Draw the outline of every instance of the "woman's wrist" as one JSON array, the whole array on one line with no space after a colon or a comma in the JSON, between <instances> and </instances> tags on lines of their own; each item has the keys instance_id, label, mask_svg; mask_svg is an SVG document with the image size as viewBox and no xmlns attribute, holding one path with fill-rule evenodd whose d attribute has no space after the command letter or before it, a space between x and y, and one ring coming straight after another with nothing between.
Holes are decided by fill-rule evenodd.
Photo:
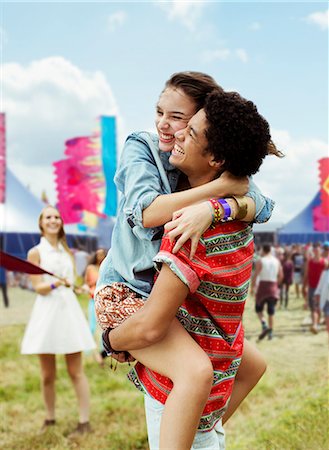
<instances>
[{"instance_id":1,"label":"woman's wrist","mask_svg":"<svg viewBox=\"0 0 329 450\"><path fill-rule=\"evenodd\" d=\"M233 220L235 218L237 209L237 203L234 199L228 198L211 198L208 203L212 209L212 219L213 226L221 222L225 222Z\"/></svg>"}]
</instances>

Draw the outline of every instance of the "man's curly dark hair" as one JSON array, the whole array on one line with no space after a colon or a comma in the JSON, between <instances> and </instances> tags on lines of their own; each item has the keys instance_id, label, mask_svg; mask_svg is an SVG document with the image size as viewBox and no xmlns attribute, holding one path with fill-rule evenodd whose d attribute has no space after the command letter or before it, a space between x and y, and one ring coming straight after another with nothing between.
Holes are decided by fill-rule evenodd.
<instances>
[{"instance_id":1,"label":"man's curly dark hair","mask_svg":"<svg viewBox=\"0 0 329 450\"><path fill-rule=\"evenodd\" d=\"M245 99L235 92L214 92L207 96L204 109L208 123L206 134L208 142L207 152L213 154L216 161L225 161L221 169L230 171L234 176L249 176L257 172L265 157L268 153L268 147L271 142L271 137L268 123L258 112L256 106L252 102Z\"/></svg>"}]
</instances>

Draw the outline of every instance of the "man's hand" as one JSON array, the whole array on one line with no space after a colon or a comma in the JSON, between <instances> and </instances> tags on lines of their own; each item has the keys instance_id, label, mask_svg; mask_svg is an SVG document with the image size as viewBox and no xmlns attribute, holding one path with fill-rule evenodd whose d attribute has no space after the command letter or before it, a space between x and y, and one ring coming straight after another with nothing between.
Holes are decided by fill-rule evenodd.
<instances>
[{"instance_id":1,"label":"man's hand","mask_svg":"<svg viewBox=\"0 0 329 450\"><path fill-rule=\"evenodd\" d=\"M173 253L177 253L187 240L191 238L191 245L190 258L193 258L198 245L198 243L203 233L208 229L212 222L212 207L209 201L189 206L181 209L173 214L173 220L169 222L165 225L165 231L168 235L172 243L180 235L173 249Z\"/></svg>"},{"instance_id":2,"label":"man's hand","mask_svg":"<svg viewBox=\"0 0 329 450\"><path fill-rule=\"evenodd\" d=\"M233 175L228 171L224 171L218 179L217 178L220 191L218 196L224 196L222 195L228 196L232 195L243 196L248 192L249 188L249 182L248 177L237 177Z\"/></svg>"}]
</instances>

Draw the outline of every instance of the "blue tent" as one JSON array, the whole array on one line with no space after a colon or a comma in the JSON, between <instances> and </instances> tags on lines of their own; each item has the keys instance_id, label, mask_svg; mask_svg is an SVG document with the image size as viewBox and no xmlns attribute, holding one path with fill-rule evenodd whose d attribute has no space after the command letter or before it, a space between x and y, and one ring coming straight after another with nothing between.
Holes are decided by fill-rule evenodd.
<instances>
[{"instance_id":1,"label":"blue tent","mask_svg":"<svg viewBox=\"0 0 329 450\"><path fill-rule=\"evenodd\" d=\"M320 192L318 192L310 203L296 216L282 228L278 233L278 239L279 243L286 244L300 243L315 242L319 241L320 242L329 241L329 232L324 232L326 233L315 231L313 228L313 208L321 204Z\"/></svg>"},{"instance_id":2,"label":"blue tent","mask_svg":"<svg viewBox=\"0 0 329 450\"><path fill-rule=\"evenodd\" d=\"M11 171L7 167L6 176L6 203L0 205L0 243L3 250L9 253L25 259L28 250L39 242L40 238L40 232L38 226L38 218L41 211L45 205L37 198L15 177ZM81 232L76 225L67 225L65 228L69 247L85 246L88 251L94 251L97 247L97 235L89 232Z\"/></svg>"}]
</instances>

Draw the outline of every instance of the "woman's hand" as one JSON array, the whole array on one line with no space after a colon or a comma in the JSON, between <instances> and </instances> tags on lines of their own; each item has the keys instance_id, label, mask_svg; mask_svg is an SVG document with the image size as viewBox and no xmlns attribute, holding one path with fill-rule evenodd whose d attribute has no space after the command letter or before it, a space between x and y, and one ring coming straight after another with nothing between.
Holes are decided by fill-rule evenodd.
<instances>
[{"instance_id":1,"label":"woman's hand","mask_svg":"<svg viewBox=\"0 0 329 450\"><path fill-rule=\"evenodd\" d=\"M165 225L165 231L168 235L171 241L173 241L179 236L173 249L173 253L177 253L187 240L191 238L191 245L190 258L194 258L198 243L203 233L208 229L212 222L212 205L207 201L201 203L189 206L176 211L173 215L173 220L169 222Z\"/></svg>"},{"instance_id":2,"label":"woman's hand","mask_svg":"<svg viewBox=\"0 0 329 450\"><path fill-rule=\"evenodd\" d=\"M59 281L60 284L58 285L62 285L66 287L71 288L73 287L72 283L67 279L65 278L61 278ZM57 283L56 281L55 285Z\"/></svg>"}]
</instances>

